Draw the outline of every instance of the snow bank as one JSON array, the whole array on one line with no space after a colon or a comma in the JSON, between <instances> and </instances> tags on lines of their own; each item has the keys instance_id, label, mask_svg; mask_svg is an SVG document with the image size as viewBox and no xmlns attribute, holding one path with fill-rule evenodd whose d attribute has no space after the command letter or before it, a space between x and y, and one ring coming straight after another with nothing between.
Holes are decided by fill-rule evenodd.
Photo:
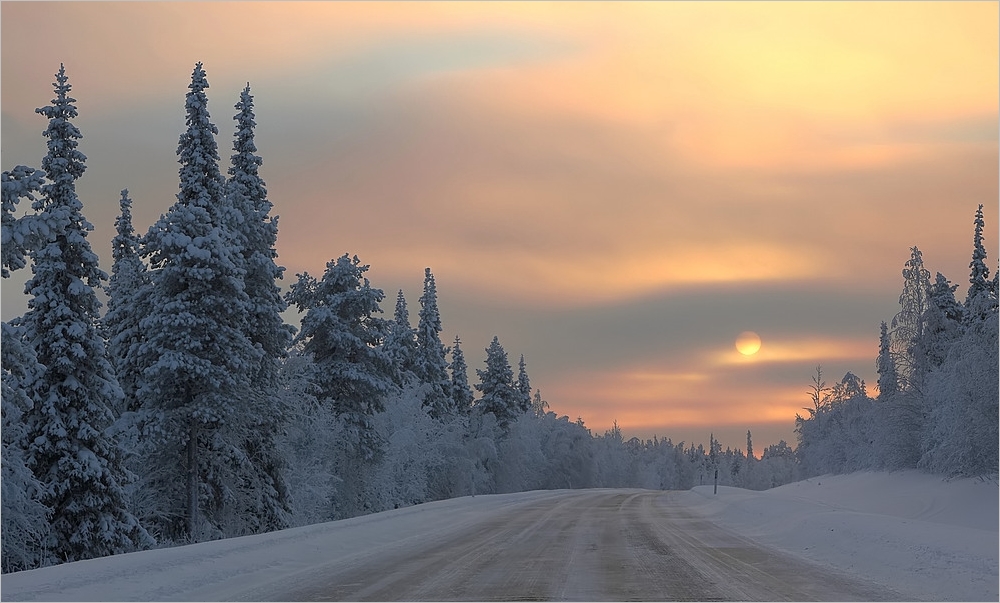
<instances>
[{"instance_id":1,"label":"snow bank","mask_svg":"<svg viewBox=\"0 0 1000 603\"><path fill-rule=\"evenodd\" d=\"M879 582L919 600L998 600L1000 577L998 562L998 485L971 479L948 480L914 471L894 473L868 472L836 476L828 475L757 493L723 486L715 496L711 486L701 486L680 494L678 499L699 514L758 542Z\"/></svg>"}]
</instances>

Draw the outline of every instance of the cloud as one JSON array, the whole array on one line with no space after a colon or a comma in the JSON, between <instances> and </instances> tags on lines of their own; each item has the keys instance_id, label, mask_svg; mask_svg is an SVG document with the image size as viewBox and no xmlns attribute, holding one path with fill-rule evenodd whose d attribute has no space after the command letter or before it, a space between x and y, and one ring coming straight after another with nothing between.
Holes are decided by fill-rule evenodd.
<instances>
[{"instance_id":1,"label":"cloud","mask_svg":"<svg viewBox=\"0 0 1000 603\"><path fill-rule=\"evenodd\" d=\"M853 339L838 337L826 337L822 338L814 337L790 337L774 339L762 344L761 349L751 356L745 356L732 349L715 350L702 362L724 366L743 366L773 363L802 362L822 363L826 361L863 358L871 355L872 347L871 338Z\"/></svg>"},{"instance_id":2,"label":"cloud","mask_svg":"<svg viewBox=\"0 0 1000 603\"><path fill-rule=\"evenodd\" d=\"M33 112L51 99L53 72L65 61L78 105L89 169L77 188L95 230L89 238L108 268L119 189L130 188L139 232L173 204L177 186L176 144L184 125L183 100L194 61L205 61L223 165L230 154L233 106L248 80L256 97L257 142L271 199L280 218L278 256L289 272L321 272L327 260L350 251L371 265L372 285L417 299L426 265L437 278L446 341L461 334L473 370L496 334L512 356L524 352L533 380L555 409L602 428L615 418L631 429L693 429L726 423L739 439L739 424L758 419L785 438L815 364L871 378L878 322L892 319L910 246L919 245L928 267L965 286L971 249L972 215L980 202L994 225L999 191L997 5L989 3L624 3L123 3L5 2L0 8L4 170L18 163L36 165L44 153L43 120ZM747 328L761 333L765 347L752 359L736 356L731 340ZM10 319L23 307L22 279L3 282L3 315Z\"/></svg>"},{"instance_id":3,"label":"cloud","mask_svg":"<svg viewBox=\"0 0 1000 603\"><path fill-rule=\"evenodd\" d=\"M23 86L4 86L4 104L33 103L31 91L35 84L47 85L49 76L65 61L72 79L94 83L88 96L97 107L126 107L137 99L154 102L163 90L183 90L192 65L203 60L210 77L224 83L278 77L293 71L324 80L331 65L340 65L342 79L371 77L374 72L395 72L396 76L437 69L475 66L553 49L539 40L554 38L536 24L545 21L552 10L542 6L510 10L488 5L452 6L423 3L368 5L356 3L270 1L221 4L213 2L5 3L2 9L3 77L6 82L20 82ZM37 45L37 27L45 25L47 44ZM563 18L574 23L585 11L564 14ZM508 32L521 32L515 39Z\"/></svg>"},{"instance_id":4,"label":"cloud","mask_svg":"<svg viewBox=\"0 0 1000 603\"><path fill-rule=\"evenodd\" d=\"M624 366L561 374L547 382L546 398L558 402L558 408L572 408L572 414L585 417L588 425L600 432L617 422L627 432L649 438L652 434L679 439L692 432L716 429L741 430L764 427L787 441L792 441L795 416L808 404L807 387L817 365L826 366L826 375L842 375L848 370L863 375L870 374L877 341L872 337L861 337L851 340L772 340L754 357L743 357L733 349L699 349L695 340L686 348L676 343L664 349L659 359L639 358Z\"/></svg>"},{"instance_id":5,"label":"cloud","mask_svg":"<svg viewBox=\"0 0 1000 603\"><path fill-rule=\"evenodd\" d=\"M909 246L917 244L938 261L961 268L968 251L955 243L967 237L967 216L996 183L996 144L978 143L937 145L933 154L922 151L886 164L834 168L819 161L816 169L796 170L777 160L774 168L752 172L719 168L712 174L678 169L673 160L686 154L682 146L665 146L653 132L592 122L512 116L483 108L473 113L463 99L430 94L380 106L364 119L380 124L376 129L331 136L331 147L300 150L309 163L277 169L278 178L270 178L274 200L293 199L307 211L284 217L303 252L286 257L296 263L333 242L330 256L345 249L365 249L373 264L404 269L411 258L448 270L453 280L486 296L504 295L562 305L590 304L643 295L671 286L711 282L855 279L865 289L878 280L895 279L899 270L891 264L869 261L875 254L905 261ZM968 206L928 221L949 199L970 199ZM337 221L356 225L332 240L323 235Z\"/></svg>"}]
</instances>

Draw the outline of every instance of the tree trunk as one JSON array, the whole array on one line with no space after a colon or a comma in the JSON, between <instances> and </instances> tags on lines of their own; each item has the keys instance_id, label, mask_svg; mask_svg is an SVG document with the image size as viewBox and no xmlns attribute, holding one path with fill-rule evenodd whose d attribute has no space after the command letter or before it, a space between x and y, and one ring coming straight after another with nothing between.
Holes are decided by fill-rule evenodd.
<instances>
[{"instance_id":1,"label":"tree trunk","mask_svg":"<svg viewBox=\"0 0 1000 603\"><path fill-rule=\"evenodd\" d=\"M194 541L198 522L198 460L197 456L198 436L197 421L192 417L189 429L189 439L187 449L187 526L188 538Z\"/></svg>"}]
</instances>

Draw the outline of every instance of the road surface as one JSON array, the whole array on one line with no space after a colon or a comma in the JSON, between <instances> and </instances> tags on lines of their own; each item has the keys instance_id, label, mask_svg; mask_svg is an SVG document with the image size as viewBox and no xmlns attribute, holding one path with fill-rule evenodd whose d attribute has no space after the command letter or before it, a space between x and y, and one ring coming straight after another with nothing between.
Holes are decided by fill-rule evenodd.
<instances>
[{"instance_id":1,"label":"road surface","mask_svg":"<svg viewBox=\"0 0 1000 603\"><path fill-rule=\"evenodd\" d=\"M396 601L595 600L769 600L903 600L900 593L767 549L694 515L672 502L671 492L607 490L563 491L548 497L505 508L438 537L400 538L400 544L301 575L294 580L255 590L252 596L272 600L319 601L354 600Z\"/></svg>"}]
</instances>

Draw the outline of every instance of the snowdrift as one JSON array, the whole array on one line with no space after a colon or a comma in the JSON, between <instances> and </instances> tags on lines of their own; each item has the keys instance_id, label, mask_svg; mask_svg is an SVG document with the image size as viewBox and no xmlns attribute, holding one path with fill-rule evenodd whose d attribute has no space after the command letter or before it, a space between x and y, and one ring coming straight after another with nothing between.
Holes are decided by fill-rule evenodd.
<instances>
[{"instance_id":1,"label":"snowdrift","mask_svg":"<svg viewBox=\"0 0 1000 603\"><path fill-rule=\"evenodd\" d=\"M823 476L760 492L720 486L715 496L711 486L701 486L680 494L681 500L702 516L761 543L885 584L918 600L998 601L1000 577L998 566L998 485L973 479L947 480L915 471L891 473L875 472Z\"/></svg>"}]
</instances>

